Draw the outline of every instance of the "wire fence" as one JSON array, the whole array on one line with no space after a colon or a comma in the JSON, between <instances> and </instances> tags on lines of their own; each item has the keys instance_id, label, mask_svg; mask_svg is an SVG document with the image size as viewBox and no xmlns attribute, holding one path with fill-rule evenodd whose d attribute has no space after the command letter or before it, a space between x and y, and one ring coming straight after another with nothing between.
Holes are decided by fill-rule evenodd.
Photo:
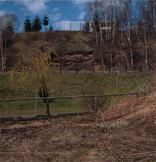
<instances>
[{"instance_id":1,"label":"wire fence","mask_svg":"<svg viewBox=\"0 0 156 162\"><path fill-rule=\"evenodd\" d=\"M21 120L35 118L49 117L53 116L66 115L70 115L86 113L94 112L98 110L100 108L106 108L112 106L112 107L123 99L124 96L136 96L139 94L135 93L124 93L120 94L114 94L96 95L92 95L72 96L48 97L44 98L37 98L7 99L0 99L0 119L1 121L10 120L21 119Z\"/></svg>"},{"instance_id":2,"label":"wire fence","mask_svg":"<svg viewBox=\"0 0 156 162\"><path fill-rule=\"evenodd\" d=\"M58 64L60 65L51 65L51 68L56 72L60 74L67 73L65 72L72 73L76 73L74 74L83 73L111 73L109 72L116 73L129 73L133 72L133 73L137 72L135 73L153 72L155 71L155 67L150 67L147 71L145 67L146 66L138 66L133 69L130 69L126 67L105 67L103 70L103 67L99 65L94 64L90 65L76 64L68 65L64 65ZM7 71L5 72L0 72L0 76L4 76L7 75Z\"/></svg>"},{"instance_id":3,"label":"wire fence","mask_svg":"<svg viewBox=\"0 0 156 162\"><path fill-rule=\"evenodd\" d=\"M148 71L146 70L144 66L140 66L136 67L133 69L129 69L126 67L112 67L114 68L109 67L105 67L105 69L102 68L102 66L94 65L86 65L78 64L75 64L71 65L52 65L52 68L57 72L61 74L65 72L70 72L78 74L78 73L89 72L94 73L105 72L103 73L114 72L127 73L134 72L132 73L137 72L138 73L151 72L155 70L151 68L149 68Z\"/></svg>"}]
</instances>

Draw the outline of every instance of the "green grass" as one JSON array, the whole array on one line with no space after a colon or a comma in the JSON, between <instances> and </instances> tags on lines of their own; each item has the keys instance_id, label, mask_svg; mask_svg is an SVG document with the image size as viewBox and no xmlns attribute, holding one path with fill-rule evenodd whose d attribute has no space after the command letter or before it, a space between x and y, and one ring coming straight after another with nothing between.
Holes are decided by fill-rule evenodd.
<instances>
[{"instance_id":1,"label":"green grass","mask_svg":"<svg viewBox=\"0 0 156 162\"><path fill-rule=\"evenodd\" d=\"M34 105L36 105L35 101L25 101L27 102L19 101L21 102L16 102L0 103L0 117L11 117L22 116L35 115L35 113L38 115L45 115L46 113L46 104L41 101L37 101L37 106ZM82 112L87 110L81 105L81 101L75 100L71 100L67 99L69 100L55 100L54 102L50 103L50 109L51 113L60 113L71 112L69 113L78 112ZM34 108L36 107L37 109Z\"/></svg>"},{"instance_id":2,"label":"green grass","mask_svg":"<svg viewBox=\"0 0 156 162\"><path fill-rule=\"evenodd\" d=\"M124 93L135 92L137 88L143 84L146 81L151 78L151 75L146 73L139 74L135 73L127 74L122 74L118 75L114 74L90 73L84 74L86 73L75 75L77 74L66 73L65 74L57 76L57 81L54 86L50 87L50 92L51 96L79 95L105 94L118 93ZM19 116L34 115L35 111L35 101L18 102L0 103L0 117L13 116ZM90 102L83 99L65 99L63 100L56 100L50 104L50 109L52 113L75 112L88 111L89 106L88 106ZM0 76L0 99L6 99L31 97L35 98L35 94L33 92L23 91L20 89L16 89L10 86L7 76ZM37 114L46 114L46 104L41 101L37 101ZM111 98L107 99L98 100L99 106L104 107L104 103L106 106L110 102ZM121 100L122 98L117 99Z\"/></svg>"}]
</instances>

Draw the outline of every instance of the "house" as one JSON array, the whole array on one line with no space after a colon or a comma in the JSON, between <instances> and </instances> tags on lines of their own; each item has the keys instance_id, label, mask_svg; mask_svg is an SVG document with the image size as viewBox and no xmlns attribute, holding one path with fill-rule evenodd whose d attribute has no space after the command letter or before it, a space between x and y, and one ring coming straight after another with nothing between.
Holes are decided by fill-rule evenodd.
<instances>
[{"instance_id":1,"label":"house","mask_svg":"<svg viewBox=\"0 0 156 162\"><path fill-rule=\"evenodd\" d=\"M112 30L113 22L109 21L101 21L98 23L99 27L98 27L100 31L104 32L108 32ZM93 21L89 21L89 32L93 32L96 31L96 27L97 28L94 22Z\"/></svg>"}]
</instances>

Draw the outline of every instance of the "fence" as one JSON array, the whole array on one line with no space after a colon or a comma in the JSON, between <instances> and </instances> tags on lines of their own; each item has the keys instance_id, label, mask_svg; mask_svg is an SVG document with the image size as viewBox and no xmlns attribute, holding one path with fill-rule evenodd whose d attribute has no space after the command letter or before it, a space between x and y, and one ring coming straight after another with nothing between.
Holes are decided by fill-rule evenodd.
<instances>
[{"instance_id":1,"label":"fence","mask_svg":"<svg viewBox=\"0 0 156 162\"><path fill-rule=\"evenodd\" d=\"M105 69L102 68L102 66L96 65L86 65L78 64L74 64L72 65L55 65L57 66L52 65L52 67L53 69L61 74L64 72L70 72L78 74L79 73L88 72L92 73L105 72L103 73L116 72L124 73L135 72L140 73L149 72L153 72L154 70L155 69L150 67L147 71L144 66L140 66L136 67L133 69L129 69L126 67L115 67L111 68L109 67L105 67Z\"/></svg>"},{"instance_id":2,"label":"fence","mask_svg":"<svg viewBox=\"0 0 156 162\"><path fill-rule=\"evenodd\" d=\"M140 66L134 69L127 69L126 67L120 68L111 68L107 67L104 69L103 70L102 66L92 65L72 64L74 65L51 65L52 69L60 74L68 72L71 73L77 73L75 74L87 72L88 73L107 73L112 72L117 73L115 72L122 73L128 73L135 72L139 73L150 72L154 72L155 68L153 67L154 68L150 67L147 71L145 68L146 67ZM2 76L7 75L7 71L5 72L0 72L0 76Z\"/></svg>"},{"instance_id":3,"label":"fence","mask_svg":"<svg viewBox=\"0 0 156 162\"><path fill-rule=\"evenodd\" d=\"M57 24L57 30L62 31L83 31L84 26L85 22L86 21L62 21L58 23Z\"/></svg>"},{"instance_id":4,"label":"fence","mask_svg":"<svg viewBox=\"0 0 156 162\"><path fill-rule=\"evenodd\" d=\"M121 94L114 94L96 95L92 95L72 96L55 97L39 98L33 98L13 99L1 99L0 102L0 121L11 120L19 119L22 120L27 120L39 118L63 115L70 115L86 113L93 112L97 110L99 109L97 108L103 108L108 106L112 106L116 104L121 100L123 96L136 96L139 94L135 93L123 93Z\"/></svg>"}]
</instances>

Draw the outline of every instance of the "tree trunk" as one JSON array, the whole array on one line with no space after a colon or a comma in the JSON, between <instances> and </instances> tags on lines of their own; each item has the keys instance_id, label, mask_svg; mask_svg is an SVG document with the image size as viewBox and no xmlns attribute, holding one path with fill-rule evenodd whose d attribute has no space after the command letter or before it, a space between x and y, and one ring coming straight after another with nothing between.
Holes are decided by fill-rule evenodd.
<instances>
[{"instance_id":1,"label":"tree trunk","mask_svg":"<svg viewBox=\"0 0 156 162\"><path fill-rule=\"evenodd\" d=\"M131 42L130 44L130 57L131 63L131 67L134 71L134 64L133 55L133 51L131 46Z\"/></svg>"},{"instance_id":2,"label":"tree trunk","mask_svg":"<svg viewBox=\"0 0 156 162\"><path fill-rule=\"evenodd\" d=\"M103 71L105 67L104 65L104 61L103 50L103 36L101 26L99 23L100 35L100 49L101 57L102 67Z\"/></svg>"},{"instance_id":3,"label":"tree trunk","mask_svg":"<svg viewBox=\"0 0 156 162\"><path fill-rule=\"evenodd\" d=\"M1 68L2 72L5 72L6 66L6 54L5 56L6 52L5 49L6 51L5 47L5 43L3 39L3 36L1 36Z\"/></svg>"},{"instance_id":4,"label":"tree trunk","mask_svg":"<svg viewBox=\"0 0 156 162\"><path fill-rule=\"evenodd\" d=\"M45 32L47 32L47 25L45 25Z\"/></svg>"},{"instance_id":5,"label":"tree trunk","mask_svg":"<svg viewBox=\"0 0 156 162\"><path fill-rule=\"evenodd\" d=\"M131 41L131 37L130 28L127 35L127 33L124 29L126 37L129 47L130 53L130 64L132 69L134 69L134 64L133 55L133 51Z\"/></svg>"},{"instance_id":6,"label":"tree trunk","mask_svg":"<svg viewBox=\"0 0 156 162\"><path fill-rule=\"evenodd\" d=\"M144 35L145 49L145 66L147 72L148 70L148 46L147 33L145 27L144 30Z\"/></svg>"}]
</instances>

